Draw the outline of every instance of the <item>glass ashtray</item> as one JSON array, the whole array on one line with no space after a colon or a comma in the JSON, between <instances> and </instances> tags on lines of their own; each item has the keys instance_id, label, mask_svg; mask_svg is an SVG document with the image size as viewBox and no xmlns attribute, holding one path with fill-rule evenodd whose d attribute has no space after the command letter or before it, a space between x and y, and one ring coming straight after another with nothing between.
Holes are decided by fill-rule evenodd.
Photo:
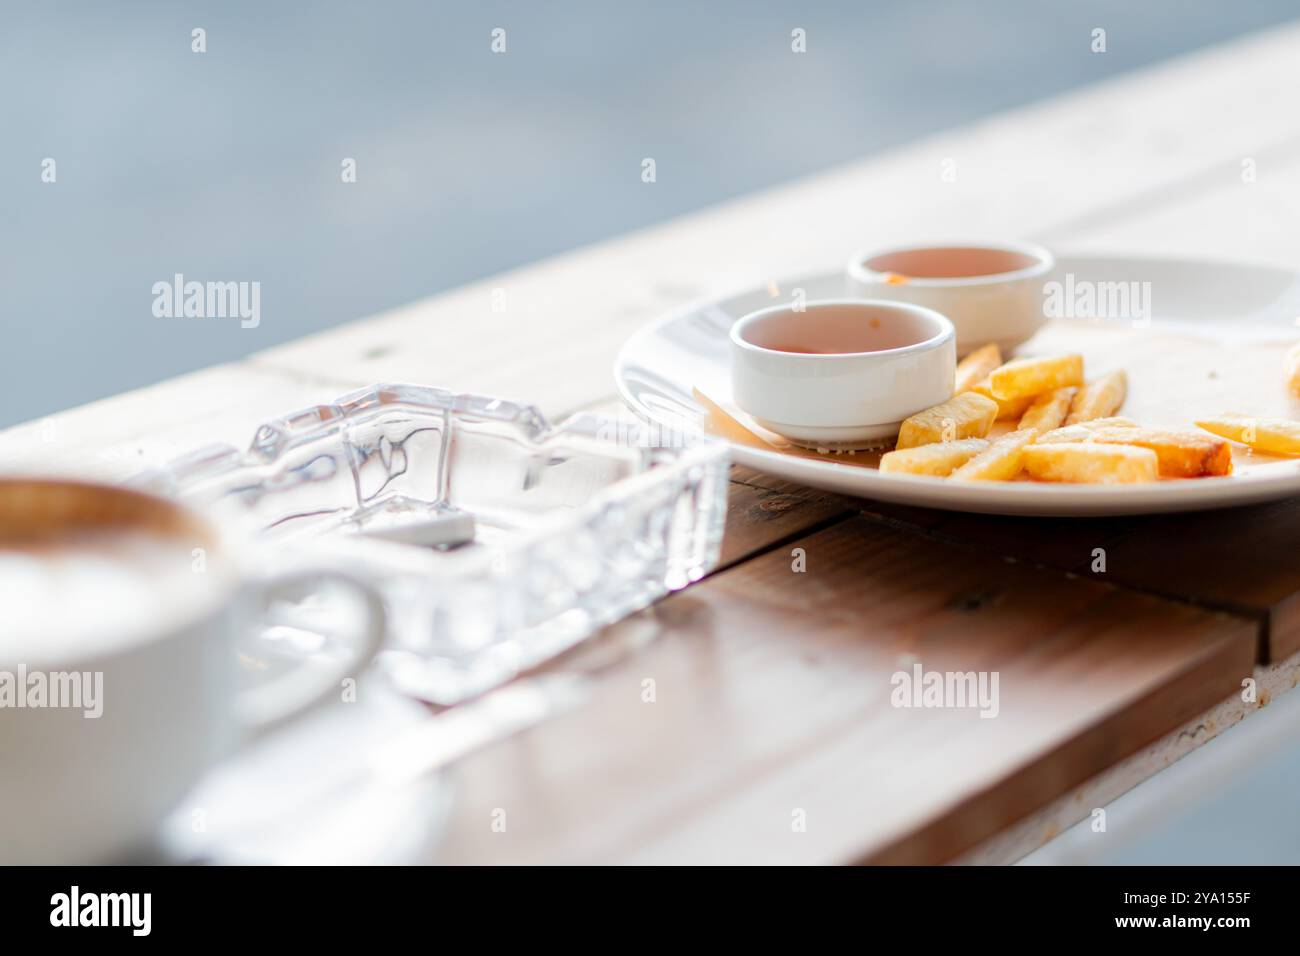
<instances>
[{"instance_id":1,"label":"glass ashtray","mask_svg":"<svg viewBox=\"0 0 1300 956\"><path fill-rule=\"evenodd\" d=\"M601 628L702 577L717 564L725 517L729 456L724 442L687 436L660 445L643 442L636 426L583 412L553 426L531 405L425 386L382 384L355 391L329 404L307 408L260 426L246 453L227 445L204 448L138 480L156 490L173 495L225 525L236 524L259 540L267 561L289 569L306 555L339 562L380 586L388 605L391 635L380 664L401 691L446 706L484 692L568 649ZM310 594L295 625L308 633L314 627Z\"/></svg>"}]
</instances>

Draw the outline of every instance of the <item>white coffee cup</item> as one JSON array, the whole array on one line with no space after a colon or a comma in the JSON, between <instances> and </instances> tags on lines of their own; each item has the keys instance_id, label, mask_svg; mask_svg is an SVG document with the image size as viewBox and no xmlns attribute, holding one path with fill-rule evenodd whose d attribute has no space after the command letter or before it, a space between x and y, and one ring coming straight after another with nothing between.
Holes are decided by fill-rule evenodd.
<instances>
[{"instance_id":1,"label":"white coffee cup","mask_svg":"<svg viewBox=\"0 0 1300 956\"><path fill-rule=\"evenodd\" d=\"M1014 241L947 241L863 249L852 256L847 267L850 294L910 303L936 310L954 323L958 356L993 342L1006 352L1028 339L1045 323L1043 283L1055 265L1053 254L1038 244Z\"/></svg>"},{"instance_id":2,"label":"white coffee cup","mask_svg":"<svg viewBox=\"0 0 1300 956\"><path fill-rule=\"evenodd\" d=\"M0 594L6 606L0 617L0 863L90 863L117 859L147 844L153 831L204 771L245 742L339 694L344 679L359 674L379 650L385 631L383 601L369 585L333 567L299 571L261 580L249 575L238 548L205 521L176 503L126 488L72 482L0 479ZM320 668L294 668L251 689L241 687L235 640L276 598L329 578L357 594L363 619L355 656ZM32 690L44 682L44 701ZM142 580L153 581L152 591L141 590ZM23 700L14 698L22 677Z\"/></svg>"}]
</instances>

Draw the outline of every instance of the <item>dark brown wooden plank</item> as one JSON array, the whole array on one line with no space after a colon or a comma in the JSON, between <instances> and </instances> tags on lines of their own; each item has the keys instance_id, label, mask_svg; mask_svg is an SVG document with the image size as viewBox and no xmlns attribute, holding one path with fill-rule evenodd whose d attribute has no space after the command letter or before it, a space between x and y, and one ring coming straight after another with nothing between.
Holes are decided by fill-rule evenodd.
<instances>
[{"instance_id":1,"label":"dark brown wooden plank","mask_svg":"<svg viewBox=\"0 0 1300 956\"><path fill-rule=\"evenodd\" d=\"M1115 584L1217 609L1256 621L1260 633L1260 663L1279 662L1300 649L1300 498L1256 506L1199 513L1096 519L1009 518L927 510L872 502L859 502L865 514L916 531L993 554L1044 564ZM1094 572L1095 549L1104 550L1105 572Z\"/></svg>"},{"instance_id":2,"label":"dark brown wooden plank","mask_svg":"<svg viewBox=\"0 0 1300 956\"><path fill-rule=\"evenodd\" d=\"M719 567L729 567L778 543L856 514L856 504L849 499L762 474L736 465L731 471L726 532Z\"/></svg>"},{"instance_id":3,"label":"dark brown wooden plank","mask_svg":"<svg viewBox=\"0 0 1300 956\"><path fill-rule=\"evenodd\" d=\"M968 550L856 517L765 553L663 602L653 611L661 636L594 679L590 698L580 708L468 758L459 768L460 789L450 835L437 858L452 862L759 862L941 861L950 859L1234 692L1253 665L1255 636L1251 623L1040 567L981 558ZM999 716L983 720L971 709L905 709L891 706L892 676L916 663L928 671L982 671L999 673ZM792 571L793 548L802 547L808 570ZM505 812L506 832L492 830L496 811Z\"/></svg>"}]
</instances>

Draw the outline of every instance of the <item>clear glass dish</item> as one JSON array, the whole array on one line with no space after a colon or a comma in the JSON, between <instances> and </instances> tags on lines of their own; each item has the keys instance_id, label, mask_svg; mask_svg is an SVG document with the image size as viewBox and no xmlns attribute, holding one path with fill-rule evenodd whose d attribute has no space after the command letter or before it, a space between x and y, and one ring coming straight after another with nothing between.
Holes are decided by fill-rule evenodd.
<instances>
[{"instance_id":1,"label":"clear glass dish","mask_svg":"<svg viewBox=\"0 0 1300 956\"><path fill-rule=\"evenodd\" d=\"M725 519L728 455L725 443L683 435L673 441L645 442L637 427L583 412L552 427L535 408L500 399L421 386L383 384L352 392L329 405L308 408L261 425L246 453L224 444L199 450L139 479L156 490L172 494L227 525L236 524L263 542L262 554L281 566L326 556L375 581L386 595L394 635L380 662L401 691L447 706L481 693L575 645L601 628L704 576L717 563ZM448 514L472 518L473 540L437 546L402 543L387 536ZM312 631L312 600L307 596L293 625L299 634Z\"/></svg>"}]
</instances>

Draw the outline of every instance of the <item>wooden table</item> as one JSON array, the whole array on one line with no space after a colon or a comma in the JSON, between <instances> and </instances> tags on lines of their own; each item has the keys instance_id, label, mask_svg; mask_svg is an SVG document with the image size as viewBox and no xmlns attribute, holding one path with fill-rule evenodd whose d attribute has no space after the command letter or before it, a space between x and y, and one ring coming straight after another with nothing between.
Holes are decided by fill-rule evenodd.
<instances>
[{"instance_id":1,"label":"wooden table","mask_svg":"<svg viewBox=\"0 0 1300 956\"><path fill-rule=\"evenodd\" d=\"M1010 519L932 512L833 497L737 468L733 476L724 564L712 577L622 624L548 671L585 674L580 705L460 761L454 819L435 859L442 862L894 862L1015 859L1296 684L1300 662L1300 501L1201 515L1105 520ZM1300 29L1247 39L1008 114L897 151L425 300L403 309L4 432L0 452L6 469L118 478L211 441L245 442L259 420L377 380L423 382L532 400L553 417L578 408L614 408L610 364L626 336L663 311L724 287L837 263L856 246L915 235L989 234L1033 237L1060 250L1136 251L1295 263L1300 252L1300 117L1291 101L1300 77ZM893 708L890 675L919 662L928 670L999 672L1000 715L987 721L973 711ZM1090 571L1094 548L1107 549L1106 573ZM1254 677L1256 699L1242 700L1243 680ZM805 553L806 571L793 570L794 548Z\"/></svg>"}]
</instances>

